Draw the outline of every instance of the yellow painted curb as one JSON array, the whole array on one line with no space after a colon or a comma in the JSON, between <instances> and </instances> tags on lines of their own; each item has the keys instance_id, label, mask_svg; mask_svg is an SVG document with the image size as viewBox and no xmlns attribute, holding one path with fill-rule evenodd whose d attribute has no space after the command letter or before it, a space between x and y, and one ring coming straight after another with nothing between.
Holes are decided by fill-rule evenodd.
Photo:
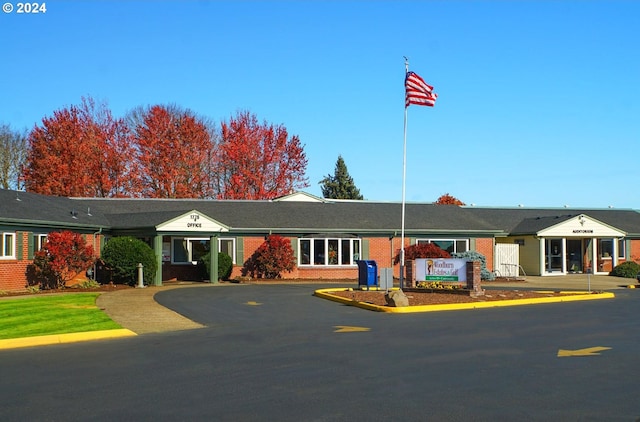
<instances>
[{"instance_id":1,"label":"yellow painted curb","mask_svg":"<svg viewBox=\"0 0 640 422\"><path fill-rule=\"evenodd\" d=\"M527 299L521 299L497 301L478 302L432 305L427 305L403 307L391 307L375 305L356 301L329 294L333 291L349 291L354 290L349 288L339 289L320 289L315 291L313 295L326 299L352 306L375 311L391 313L406 313L429 312L457 310L477 309L499 307L539 304L565 302L604 299L615 298L614 294L609 292L599 293L579 292L575 291L567 292L559 292L566 296L558 297L550 297Z\"/></svg>"},{"instance_id":2,"label":"yellow painted curb","mask_svg":"<svg viewBox=\"0 0 640 422\"><path fill-rule=\"evenodd\" d=\"M130 330L126 329L115 329L111 330L106 330L86 332L59 334L0 340L0 350L5 349L9 349L30 347L57 344L107 339L125 337L136 336L137 334Z\"/></svg>"}]
</instances>

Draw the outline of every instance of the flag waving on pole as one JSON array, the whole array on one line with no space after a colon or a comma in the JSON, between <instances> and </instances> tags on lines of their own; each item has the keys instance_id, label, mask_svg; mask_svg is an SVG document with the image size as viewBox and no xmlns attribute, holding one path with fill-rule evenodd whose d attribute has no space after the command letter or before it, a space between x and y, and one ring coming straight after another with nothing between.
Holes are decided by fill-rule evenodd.
<instances>
[{"instance_id":1,"label":"flag waving on pole","mask_svg":"<svg viewBox=\"0 0 640 422\"><path fill-rule=\"evenodd\" d=\"M406 93L405 100L405 108L412 104L433 107L437 98L437 94L433 92L433 87L429 85L418 75L415 72L409 71L406 73L405 84Z\"/></svg>"}]
</instances>

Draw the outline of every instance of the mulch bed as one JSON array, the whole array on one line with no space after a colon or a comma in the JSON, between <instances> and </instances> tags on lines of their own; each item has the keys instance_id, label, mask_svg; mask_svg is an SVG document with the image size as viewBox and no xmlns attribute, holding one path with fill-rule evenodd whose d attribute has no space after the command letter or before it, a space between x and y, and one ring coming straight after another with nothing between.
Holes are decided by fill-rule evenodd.
<instances>
[{"instance_id":1,"label":"mulch bed","mask_svg":"<svg viewBox=\"0 0 640 422\"><path fill-rule=\"evenodd\" d=\"M405 293L409 301L409 306L431 305L444 304L482 302L536 298L553 297L561 295L557 292L545 292L543 293L531 291L509 290L486 290L485 296L472 297L468 294L441 292L421 292L411 291ZM356 301L382 306L386 306L385 291L368 291L354 290L352 291L339 291L329 292L333 295L350 299Z\"/></svg>"},{"instance_id":2,"label":"mulch bed","mask_svg":"<svg viewBox=\"0 0 640 422\"><path fill-rule=\"evenodd\" d=\"M5 291L0 294L0 298L11 297L32 296L34 297L52 294L67 293L79 293L102 292L110 292L119 290L132 289L132 286L121 284L104 284L99 287L93 288L89 288L69 287L62 289L52 289L42 290L35 292L30 292L26 290L20 291Z\"/></svg>"}]
</instances>

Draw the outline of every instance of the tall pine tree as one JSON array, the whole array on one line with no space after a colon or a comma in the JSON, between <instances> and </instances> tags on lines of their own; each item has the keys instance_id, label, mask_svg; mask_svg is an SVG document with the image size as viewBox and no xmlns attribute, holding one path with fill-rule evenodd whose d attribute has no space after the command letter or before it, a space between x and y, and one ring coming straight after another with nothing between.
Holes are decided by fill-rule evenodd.
<instances>
[{"instance_id":1,"label":"tall pine tree","mask_svg":"<svg viewBox=\"0 0 640 422\"><path fill-rule=\"evenodd\" d=\"M339 154L335 167L334 175L328 175L320 181L323 197L333 199L351 199L360 200L364 199L359 190L355 185L353 179L349 174L345 163L342 157Z\"/></svg>"}]
</instances>

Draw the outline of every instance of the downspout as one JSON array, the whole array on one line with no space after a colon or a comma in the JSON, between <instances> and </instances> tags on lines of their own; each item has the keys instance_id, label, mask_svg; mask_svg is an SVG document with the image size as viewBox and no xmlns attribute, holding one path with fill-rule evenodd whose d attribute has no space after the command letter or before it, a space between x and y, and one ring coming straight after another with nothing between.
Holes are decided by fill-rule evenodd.
<instances>
[{"instance_id":1,"label":"downspout","mask_svg":"<svg viewBox=\"0 0 640 422\"><path fill-rule=\"evenodd\" d=\"M97 281L97 272L96 274L97 269L96 264L97 260L98 259L94 260L93 269L93 280L96 281ZM102 228L100 228L98 232L94 232L93 234L94 250L97 248L95 248L96 244L96 236L100 235L102 232ZM98 252L100 252L101 254L99 243L98 246Z\"/></svg>"}]
</instances>

